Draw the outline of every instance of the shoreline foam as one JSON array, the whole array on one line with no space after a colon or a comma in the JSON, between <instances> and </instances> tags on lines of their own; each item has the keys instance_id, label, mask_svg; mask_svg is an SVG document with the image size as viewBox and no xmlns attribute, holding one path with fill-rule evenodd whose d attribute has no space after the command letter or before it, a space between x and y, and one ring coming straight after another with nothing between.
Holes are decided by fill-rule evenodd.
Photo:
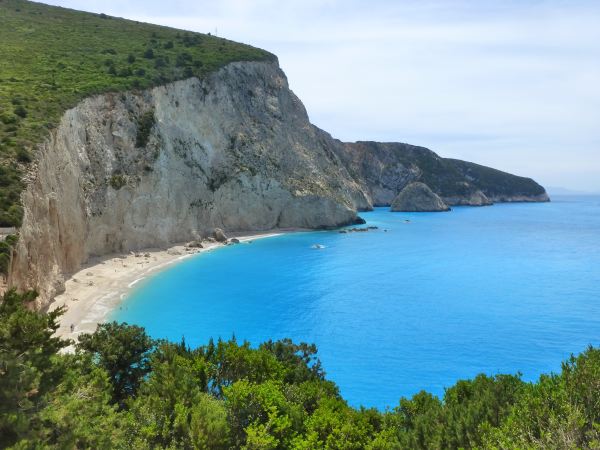
<instances>
[{"instance_id":1,"label":"shoreline foam","mask_svg":"<svg viewBox=\"0 0 600 450\"><path fill-rule=\"evenodd\" d=\"M64 305L67 309L60 319L60 328L55 332L57 336L76 340L79 334L94 332L98 324L106 320L109 315L124 299L129 291L140 281L192 256L211 251L225 246L225 243L211 242L203 242L203 248L186 248L184 244L175 245L165 249L148 249L126 254L116 254L93 258L77 272L71 275L65 283L65 291L54 298L47 310L52 311ZM232 234L229 238L235 238L242 242L281 235L292 230L276 230L276 231L248 234Z\"/></svg>"}]
</instances>

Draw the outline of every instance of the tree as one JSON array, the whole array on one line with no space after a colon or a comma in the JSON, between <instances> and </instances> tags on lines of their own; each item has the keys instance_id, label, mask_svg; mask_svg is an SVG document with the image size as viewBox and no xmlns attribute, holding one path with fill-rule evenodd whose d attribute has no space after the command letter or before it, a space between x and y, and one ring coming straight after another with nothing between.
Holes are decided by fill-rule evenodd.
<instances>
[{"instance_id":1,"label":"tree","mask_svg":"<svg viewBox=\"0 0 600 450\"><path fill-rule=\"evenodd\" d=\"M208 364L208 372L209 376L208 385L212 393L217 396L221 396L225 387L243 379L257 383L269 380L283 381L284 367L271 352L264 349L251 349L249 342L244 342L241 346L233 339L229 341L220 341L215 345L210 345L199 350L201 355L205 357Z\"/></svg>"},{"instance_id":2,"label":"tree","mask_svg":"<svg viewBox=\"0 0 600 450\"><path fill-rule=\"evenodd\" d=\"M153 353L151 359L152 372L146 377L139 390L137 398L131 404L130 410L134 419L135 426L130 432L139 443L139 447L160 448L173 447L219 449L228 448L229 438L227 416L223 403L206 395L206 362L202 357L187 350L184 344L161 343Z\"/></svg>"},{"instance_id":3,"label":"tree","mask_svg":"<svg viewBox=\"0 0 600 450\"><path fill-rule=\"evenodd\" d=\"M92 353L100 366L107 370L113 387L113 400L123 407L126 399L135 396L141 381L150 372L149 357L155 343L145 332L143 328L125 323L120 324L113 322L98 325L97 330L92 334L84 334L80 335L77 347L79 351L86 351Z\"/></svg>"},{"instance_id":4,"label":"tree","mask_svg":"<svg viewBox=\"0 0 600 450\"><path fill-rule=\"evenodd\" d=\"M275 356L285 367L285 381L291 383L299 383L310 380L316 379L323 380L325 375L320 360L316 357L317 351L316 345L303 343L295 344L289 339L284 339L277 341L270 341L261 344L259 348L267 351Z\"/></svg>"},{"instance_id":5,"label":"tree","mask_svg":"<svg viewBox=\"0 0 600 450\"><path fill-rule=\"evenodd\" d=\"M20 105L17 105L14 110L14 114L22 118L26 118L28 114L28 113L24 106Z\"/></svg>"},{"instance_id":6,"label":"tree","mask_svg":"<svg viewBox=\"0 0 600 450\"><path fill-rule=\"evenodd\" d=\"M453 386L447 389L444 396L445 440L451 448L466 447L477 447L481 445L481 436L480 427L485 426L498 427L507 417L520 394L524 386L519 375L499 375L491 377L481 374L470 380L460 380Z\"/></svg>"},{"instance_id":7,"label":"tree","mask_svg":"<svg viewBox=\"0 0 600 450\"><path fill-rule=\"evenodd\" d=\"M119 414L116 405L111 404L112 388L108 375L105 370L94 363L90 354L64 355L60 362L65 368L65 375L55 389L46 396L43 409L38 413L42 429L38 436L31 441L31 447L39 447L42 442L46 447L56 448L123 448L126 441L125 428L126 418L124 413Z\"/></svg>"},{"instance_id":8,"label":"tree","mask_svg":"<svg viewBox=\"0 0 600 450\"><path fill-rule=\"evenodd\" d=\"M63 374L63 367L55 363L54 358L60 349L70 343L52 336L58 328L58 319L64 310L60 308L46 314L35 312L26 306L36 298L37 293L32 291L20 294L13 289L6 292L0 302L0 447L8 446L25 437L35 435L36 429L31 425L44 396L58 383Z\"/></svg>"},{"instance_id":9,"label":"tree","mask_svg":"<svg viewBox=\"0 0 600 450\"><path fill-rule=\"evenodd\" d=\"M561 374L541 375L537 383L527 384L522 393L513 405L507 418L496 428L489 427L483 430L485 447L493 448L600 448L600 349L590 347L578 356L571 356L569 360L563 363Z\"/></svg>"}]
</instances>

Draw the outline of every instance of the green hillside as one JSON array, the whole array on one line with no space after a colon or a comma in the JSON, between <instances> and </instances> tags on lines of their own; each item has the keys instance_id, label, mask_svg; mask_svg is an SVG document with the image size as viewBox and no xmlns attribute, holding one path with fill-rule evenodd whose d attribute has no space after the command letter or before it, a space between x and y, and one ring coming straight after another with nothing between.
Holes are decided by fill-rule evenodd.
<instances>
[{"instance_id":1,"label":"green hillside","mask_svg":"<svg viewBox=\"0 0 600 450\"><path fill-rule=\"evenodd\" d=\"M105 92L146 88L193 76L202 77L232 61L274 60L275 56L263 50L212 36L96 14L88 13L19 0L0 0L0 226L19 226L22 213L19 204L19 195L22 189L21 175L32 158L34 148L58 122L63 112L88 96Z\"/></svg>"}]
</instances>

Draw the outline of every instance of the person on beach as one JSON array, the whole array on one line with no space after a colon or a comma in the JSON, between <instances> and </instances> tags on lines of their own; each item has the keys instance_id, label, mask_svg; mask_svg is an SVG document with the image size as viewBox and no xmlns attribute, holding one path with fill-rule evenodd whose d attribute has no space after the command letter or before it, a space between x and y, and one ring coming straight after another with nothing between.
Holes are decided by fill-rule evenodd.
<instances>
[{"instance_id":1,"label":"person on beach","mask_svg":"<svg viewBox=\"0 0 600 450\"><path fill-rule=\"evenodd\" d=\"M74 332L74 324L71 324L70 327L71 334L72 333Z\"/></svg>"}]
</instances>

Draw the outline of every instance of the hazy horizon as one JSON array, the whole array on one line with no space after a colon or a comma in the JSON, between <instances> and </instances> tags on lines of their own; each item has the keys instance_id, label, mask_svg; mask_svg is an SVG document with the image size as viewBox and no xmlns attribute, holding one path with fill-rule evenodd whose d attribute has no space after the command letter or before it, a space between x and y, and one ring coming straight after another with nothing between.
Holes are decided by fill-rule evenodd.
<instances>
[{"instance_id":1,"label":"hazy horizon","mask_svg":"<svg viewBox=\"0 0 600 450\"><path fill-rule=\"evenodd\" d=\"M442 156L464 159L535 179L545 186L600 193L600 63L600 3L589 1L544 1L470 2L466 0L413 0L398 2L374 1L366 5L356 1L343 2L338 0L291 2L226 0L221 2L197 2L176 0L166 5L156 0L120 2L112 1L53 0L46 3L212 34L260 47L275 53L288 77L290 86L303 102L313 123L345 141L367 140L398 141L429 147Z\"/></svg>"}]
</instances>

